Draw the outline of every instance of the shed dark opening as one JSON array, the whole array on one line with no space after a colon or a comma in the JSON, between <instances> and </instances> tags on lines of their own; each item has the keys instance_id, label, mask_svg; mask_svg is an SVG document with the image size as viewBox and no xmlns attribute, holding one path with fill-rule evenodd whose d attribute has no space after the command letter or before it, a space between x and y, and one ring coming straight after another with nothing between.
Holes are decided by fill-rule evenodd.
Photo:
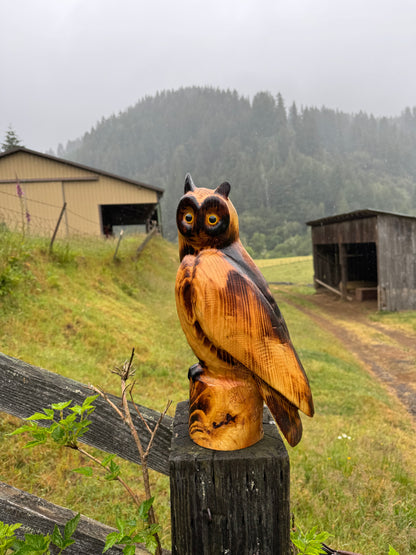
<instances>
[{"instance_id":1,"label":"shed dark opening","mask_svg":"<svg viewBox=\"0 0 416 555\"><path fill-rule=\"evenodd\" d=\"M160 223L158 215L157 204L126 204L104 205L100 205L102 231L104 235L109 236L114 235L114 228L122 228L126 229L131 228L137 231L144 231L147 233L151 228Z\"/></svg>"},{"instance_id":2,"label":"shed dark opening","mask_svg":"<svg viewBox=\"0 0 416 555\"><path fill-rule=\"evenodd\" d=\"M376 243L372 242L366 243L345 243L341 245L341 253L339 244L319 244L315 246L315 277L320 281L334 288L341 290L344 279L346 292L353 292L358 289L367 288L376 288L378 283L377 264L377 252ZM370 296L375 299L376 291L373 291Z\"/></svg>"},{"instance_id":3,"label":"shed dark opening","mask_svg":"<svg viewBox=\"0 0 416 555\"><path fill-rule=\"evenodd\" d=\"M377 252L375 243L354 243L350 244L346 244L347 270L347 281L356 282L364 282L370 286L377 286Z\"/></svg>"}]
</instances>

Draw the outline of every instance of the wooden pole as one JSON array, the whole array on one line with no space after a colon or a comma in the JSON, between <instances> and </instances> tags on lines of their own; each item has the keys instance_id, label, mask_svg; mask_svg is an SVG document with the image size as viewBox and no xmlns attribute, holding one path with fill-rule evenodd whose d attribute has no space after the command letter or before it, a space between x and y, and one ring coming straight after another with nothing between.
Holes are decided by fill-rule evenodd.
<instances>
[{"instance_id":1,"label":"wooden pole","mask_svg":"<svg viewBox=\"0 0 416 555\"><path fill-rule=\"evenodd\" d=\"M342 292L339 290L335 288L316 278L315 279L314 281L318 284L326 288L332 292L338 295L342 296ZM345 298L350 301L352 301L353 300L351 296L346 295L346 297Z\"/></svg>"},{"instance_id":2,"label":"wooden pole","mask_svg":"<svg viewBox=\"0 0 416 555\"><path fill-rule=\"evenodd\" d=\"M269 412L265 409L264 438L254 445L237 451L214 451L200 446L191 441L188 430L188 420L189 402L178 403L174 423L170 459L171 513L172 533L172 553L179 555L189 554L208 555L227 554L286 555L290 552L289 462L288 454Z\"/></svg>"},{"instance_id":3,"label":"wooden pole","mask_svg":"<svg viewBox=\"0 0 416 555\"><path fill-rule=\"evenodd\" d=\"M158 231L158 227L154 227L147 235L143 242L141 243L137 249L136 254L136 259L138 259L141 253L147 244L151 239Z\"/></svg>"},{"instance_id":4,"label":"wooden pole","mask_svg":"<svg viewBox=\"0 0 416 555\"><path fill-rule=\"evenodd\" d=\"M67 203L66 201L65 201L62 208L52 237L49 249L49 252L52 252L53 244L56 237L57 232L59 227L64 213L66 209Z\"/></svg>"},{"instance_id":5,"label":"wooden pole","mask_svg":"<svg viewBox=\"0 0 416 555\"><path fill-rule=\"evenodd\" d=\"M348 271L347 262L346 247L344 243L339 242L339 255L340 261L341 277L340 288L343 299L347 297L347 289Z\"/></svg>"},{"instance_id":6,"label":"wooden pole","mask_svg":"<svg viewBox=\"0 0 416 555\"><path fill-rule=\"evenodd\" d=\"M122 237L123 237L124 231L122 230L120 230L119 238L117 244L113 257L113 261L115 261L117 259L117 255L121 241Z\"/></svg>"}]
</instances>

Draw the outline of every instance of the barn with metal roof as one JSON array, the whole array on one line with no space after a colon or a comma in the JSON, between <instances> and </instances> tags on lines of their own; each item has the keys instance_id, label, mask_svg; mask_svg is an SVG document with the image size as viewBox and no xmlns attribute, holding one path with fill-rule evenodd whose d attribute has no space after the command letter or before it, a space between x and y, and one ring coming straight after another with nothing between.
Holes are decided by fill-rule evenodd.
<instances>
[{"instance_id":1,"label":"barn with metal roof","mask_svg":"<svg viewBox=\"0 0 416 555\"><path fill-rule=\"evenodd\" d=\"M59 229L59 235L113 235L123 228L123 232L143 232L156 225L160 228L161 222L159 201L163 194L163 189L135 180L21 147L18 147L0 154L0 223L12 229L26 226L33 234L50 235L53 231L62 212L63 219Z\"/></svg>"},{"instance_id":2,"label":"barn with metal roof","mask_svg":"<svg viewBox=\"0 0 416 555\"><path fill-rule=\"evenodd\" d=\"M416 217L377 210L364 209L348 213L331 216L307 222L311 226L313 251L314 275L315 286L327 288L345 298L358 300L377 299L378 310L396 311L401 310L416 310Z\"/></svg>"}]
</instances>

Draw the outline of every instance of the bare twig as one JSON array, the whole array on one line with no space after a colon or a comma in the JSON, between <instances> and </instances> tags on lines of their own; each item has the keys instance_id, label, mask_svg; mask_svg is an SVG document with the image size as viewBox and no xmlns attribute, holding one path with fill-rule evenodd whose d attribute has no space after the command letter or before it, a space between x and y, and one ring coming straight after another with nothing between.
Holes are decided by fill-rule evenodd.
<instances>
[{"instance_id":1,"label":"bare twig","mask_svg":"<svg viewBox=\"0 0 416 555\"><path fill-rule=\"evenodd\" d=\"M132 393L133 388L135 384L135 382L134 382L130 390L130 397L134 407L138 415L147 429L150 434L152 434L152 431L149 425L142 415L140 411L134 401Z\"/></svg>"},{"instance_id":2,"label":"bare twig","mask_svg":"<svg viewBox=\"0 0 416 555\"><path fill-rule=\"evenodd\" d=\"M163 412L160 416L153 430L152 431L150 427L144 419L139 409L134 401L131 389L130 394L131 400L136 411L141 419L145 424L150 434L150 438L144 455L147 460L149 454L154 440L161 422L166 414L172 403L171 399L168 401L166 406Z\"/></svg>"},{"instance_id":3,"label":"bare twig","mask_svg":"<svg viewBox=\"0 0 416 555\"><path fill-rule=\"evenodd\" d=\"M128 381L134 374L134 369L132 365L134 354L134 349L133 347L130 359L124 363L122 368L116 368L111 372L120 376L121 382L121 392L122 410L117 407L109 398L106 394L95 386L90 387L106 400L119 416L128 426L137 448L140 457L146 500L152 498L151 493L149 473L147 464L147 460L158 429L172 402L168 401L165 410L160 416L153 429L153 431L149 425L143 417L133 398L132 391L136 382L130 383ZM149 441L145 450L133 422L127 397L129 393L135 410L144 424L150 435ZM117 477L117 478L129 492L136 504L140 505L136 494L130 490L129 486ZM156 518L153 506L151 506L148 513L149 519L149 524L156 524ZM161 555L162 551L160 542L157 532L154 536L157 543L156 555ZM97 458L96 462L100 463Z\"/></svg>"},{"instance_id":4,"label":"bare twig","mask_svg":"<svg viewBox=\"0 0 416 555\"><path fill-rule=\"evenodd\" d=\"M102 397L103 397L106 402L114 409L123 421L126 421L122 412L109 398L106 393L101 390L95 386L91 384L90 384L89 388L90 387Z\"/></svg>"}]
</instances>

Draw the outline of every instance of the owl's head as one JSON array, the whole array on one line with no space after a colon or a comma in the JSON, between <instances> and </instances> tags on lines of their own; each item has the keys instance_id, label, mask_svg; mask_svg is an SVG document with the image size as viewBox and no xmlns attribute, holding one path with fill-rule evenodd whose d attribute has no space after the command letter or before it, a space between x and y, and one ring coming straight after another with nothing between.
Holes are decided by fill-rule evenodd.
<instances>
[{"instance_id":1,"label":"owl's head","mask_svg":"<svg viewBox=\"0 0 416 555\"><path fill-rule=\"evenodd\" d=\"M210 248L222 249L239 239L238 215L228 196L230 191L230 184L226 181L214 190L196 187L193 182L191 176L187 174L185 180L184 196L180 200L176 214L179 240L179 250L181 259L187 254L197 254L200 250Z\"/></svg>"}]
</instances>

